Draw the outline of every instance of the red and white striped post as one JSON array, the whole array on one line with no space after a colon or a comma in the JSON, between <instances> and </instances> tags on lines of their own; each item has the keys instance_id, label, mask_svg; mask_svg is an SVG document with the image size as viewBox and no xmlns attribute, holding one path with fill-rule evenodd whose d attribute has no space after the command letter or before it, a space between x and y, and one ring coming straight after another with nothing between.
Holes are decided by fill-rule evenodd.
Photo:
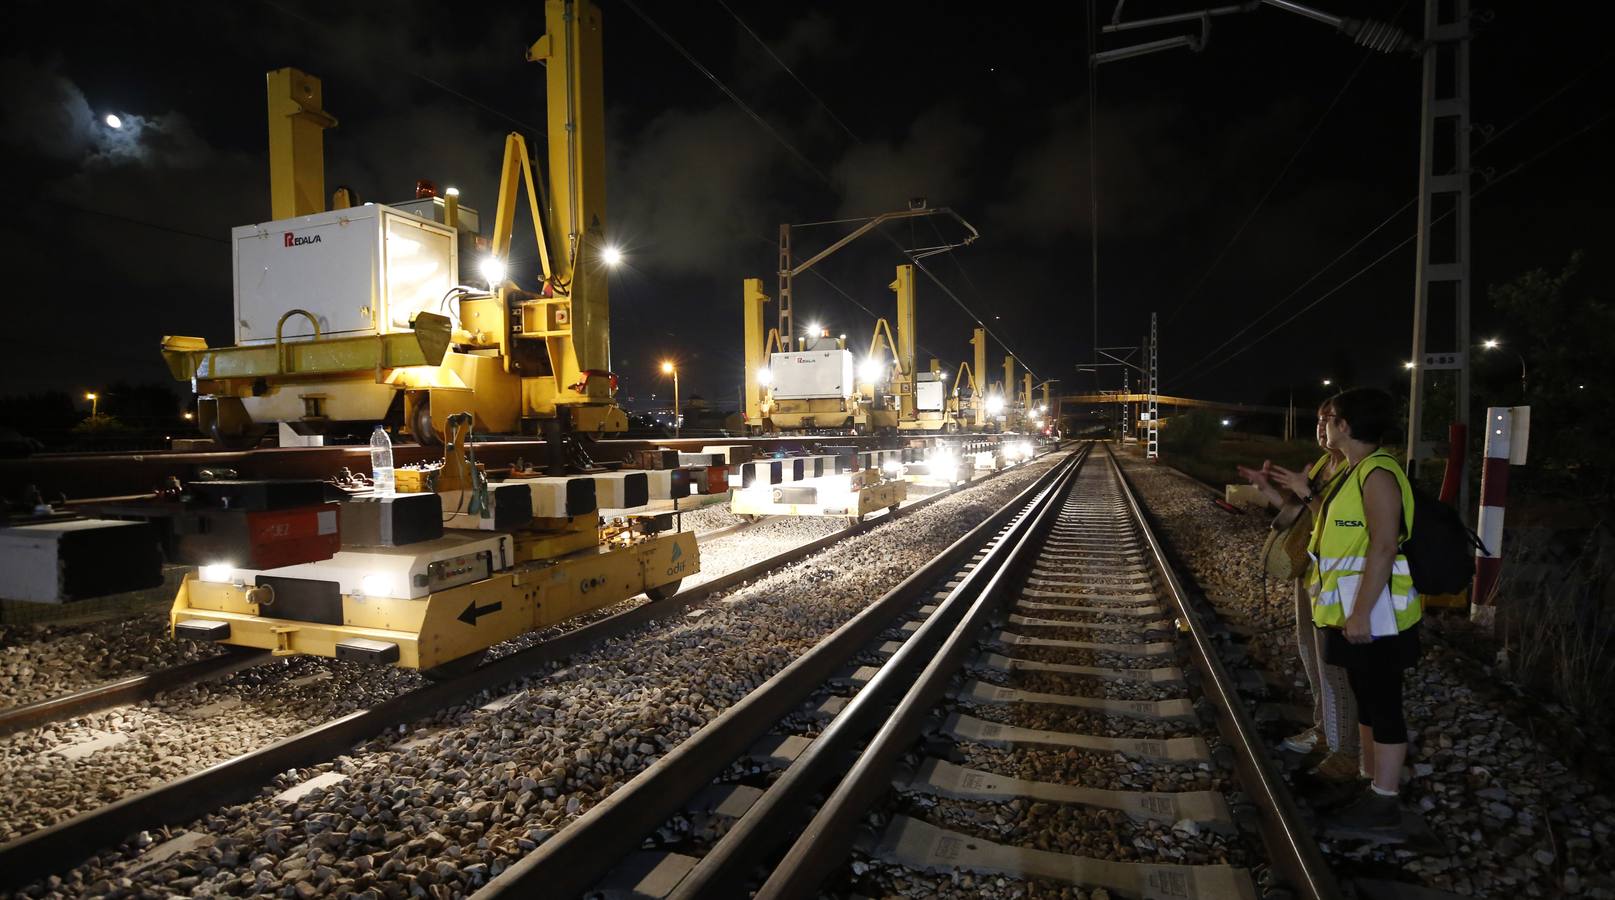
<instances>
[{"instance_id":1,"label":"red and white striped post","mask_svg":"<svg viewBox=\"0 0 1615 900\"><path fill-rule=\"evenodd\" d=\"M1492 407L1487 410L1480 502L1477 531L1486 550L1476 550L1476 571L1471 594L1471 619L1489 627L1495 619L1494 596L1499 582L1502 566L1502 546L1509 471L1510 464L1524 464L1528 437L1529 407Z\"/></svg>"}]
</instances>

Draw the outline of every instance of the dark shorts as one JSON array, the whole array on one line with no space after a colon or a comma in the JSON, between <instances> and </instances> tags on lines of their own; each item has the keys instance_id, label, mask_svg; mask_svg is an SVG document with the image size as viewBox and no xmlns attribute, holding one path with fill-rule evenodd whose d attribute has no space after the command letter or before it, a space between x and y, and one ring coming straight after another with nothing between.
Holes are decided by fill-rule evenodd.
<instances>
[{"instance_id":1,"label":"dark shorts","mask_svg":"<svg viewBox=\"0 0 1615 900\"><path fill-rule=\"evenodd\" d=\"M1415 623L1407 630L1393 636L1380 637L1366 644L1354 644L1346 639L1343 629L1331 627L1326 629L1325 650L1326 663L1346 668L1407 669L1415 668L1422 649L1419 623Z\"/></svg>"},{"instance_id":2,"label":"dark shorts","mask_svg":"<svg viewBox=\"0 0 1615 900\"><path fill-rule=\"evenodd\" d=\"M1341 628L1326 628L1325 658L1328 664L1344 667L1357 706L1359 723L1371 729L1376 743L1401 744L1407 741L1408 732L1402 709L1404 671L1414 667L1420 652L1419 625L1415 625L1397 635L1380 638L1366 644L1354 644L1347 640Z\"/></svg>"}]
</instances>

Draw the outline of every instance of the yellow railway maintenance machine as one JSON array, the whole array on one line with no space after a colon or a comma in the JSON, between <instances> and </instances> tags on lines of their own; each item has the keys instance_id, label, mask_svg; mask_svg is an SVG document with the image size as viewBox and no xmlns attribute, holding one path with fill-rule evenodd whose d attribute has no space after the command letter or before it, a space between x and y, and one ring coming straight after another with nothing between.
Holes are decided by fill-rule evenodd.
<instances>
[{"instance_id":1,"label":"yellow railway maintenance machine","mask_svg":"<svg viewBox=\"0 0 1615 900\"><path fill-rule=\"evenodd\" d=\"M477 433L541 432L547 437L625 431L627 417L614 403L616 377L610 371L607 272L621 257L606 241L600 12L589 0L547 0L547 34L527 49L528 60L546 63L549 191L538 195L524 138L507 135L493 236L486 246L476 234L475 213L460 207L457 193L400 204L350 206L351 192L338 190L335 209L325 210L322 131L337 124L323 109L320 80L291 68L268 74L272 221L233 229L236 345L210 349L201 337L165 337L162 350L175 378L194 383L201 429L224 445L250 445L278 421L303 434L324 433L352 423L394 422L424 443L438 443L451 414L470 413ZM531 291L506 276L519 194L526 188L542 281ZM483 245L490 251L475 266L485 286L463 283L462 264Z\"/></svg>"},{"instance_id":2,"label":"yellow railway maintenance machine","mask_svg":"<svg viewBox=\"0 0 1615 900\"><path fill-rule=\"evenodd\" d=\"M657 533L668 517L636 516L630 512L667 491L651 485L656 472L624 471L565 476L518 473L503 482L489 483L475 465L472 448L462 444L470 416L454 416L443 468L433 471L399 470L399 493L359 495L315 509L316 529L340 530L340 548L323 559L258 570L219 557L185 578L170 612L173 635L269 650L278 655L309 654L426 670L429 675L452 675L475 666L490 645L644 593L655 601L675 594L682 579L699 571L699 551L692 532Z\"/></svg>"},{"instance_id":3,"label":"yellow railway maintenance machine","mask_svg":"<svg viewBox=\"0 0 1615 900\"><path fill-rule=\"evenodd\" d=\"M402 394L406 421L419 438L448 437L444 465L433 474L399 470L397 495L355 497L312 513L310 541L340 532L340 547L289 566L256 569L221 555L185 579L171 610L172 634L292 654L313 654L446 672L475 663L492 643L645 593L657 600L700 569L696 542L689 532L666 533L666 521L632 512L672 490L655 472L589 472L585 455L568 451L574 434L623 429L609 358L604 228L604 155L600 12L588 0L547 0L545 36L529 48L528 59L546 62L550 178L543 218L521 136L509 137L492 250L495 264L507 258L519 176L527 189L544 277L539 291L525 292L496 271L483 292L459 287L454 203L432 204L447 223L378 205L321 213L320 130L335 123L320 110L319 83L291 69L270 74L272 184L276 215L300 218L253 227L237 240L237 318L245 338L235 347L208 350L198 338L167 338L163 349L177 376L196 380L205 428L227 439L280 420L315 431L329 421L379 421ZM513 431L520 420L537 420L552 450L542 469L490 484L475 465L469 431ZM343 248L322 264L305 256Z\"/></svg>"}]
</instances>

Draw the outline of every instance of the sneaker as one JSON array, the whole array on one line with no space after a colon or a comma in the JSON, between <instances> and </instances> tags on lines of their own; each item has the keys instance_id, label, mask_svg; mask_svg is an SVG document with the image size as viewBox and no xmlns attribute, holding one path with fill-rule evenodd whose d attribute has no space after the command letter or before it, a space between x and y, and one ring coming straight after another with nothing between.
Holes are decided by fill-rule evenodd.
<instances>
[{"instance_id":1,"label":"sneaker","mask_svg":"<svg viewBox=\"0 0 1615 900\"><path fill-rule=\"evenodd\" d=\"M1358 759L1354 756L1345 753L1331 752L1313 768L1309 770L1309 774L1323 781L1342 783L1362 778Z\"/></svg>"},{"instance_id":2,"label":"sneaker","mask_svg":"<svg viewBox=\"0 0 1615 900\"><path fill-rule=\"evenodd\" d=\"M1328 816L1322 821L1327 831L1376 831L1398 829L1402 822L1402 812L1399 796L1384 796L1370 788L1360 799L1337 813Z\"/></svg>"},{"instance_id":3,"label":"sneaker","mask_svg":"<svg viewBox=\"0 0 1615 900\"><path fill-rule=\"evenodd\" d=\"M1322 728L1315 725L1299 733L1288 737L1283 740L1281 746L1286 750L1302 754L1309 754L1325 745L1325 739Z\"/></svg>"}]
</instances>

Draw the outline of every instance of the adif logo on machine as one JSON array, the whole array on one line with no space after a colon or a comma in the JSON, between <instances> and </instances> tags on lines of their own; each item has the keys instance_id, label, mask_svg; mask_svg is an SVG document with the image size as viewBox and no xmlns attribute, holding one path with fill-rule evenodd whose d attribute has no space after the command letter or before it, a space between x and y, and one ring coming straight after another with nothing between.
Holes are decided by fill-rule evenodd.
<instances>
[{"instance_id":1,"label":"adif logo on machine","mask_svg":"<svg viewBox=\"0 0 1615 900\"><path fill-rule=\"evenodd\" d=\"M292 232L284 232L284 246L289 247L320 243L321 239L321 235L303 236L297 236Z\"/></svg>"},{"instance_id":2,"label":"adif logo on machine","mask_svg":"<svg viewBox=\"0 0 1615 900\"><path fill-rule=\"evenodd\" d=\"M676 562L681 559L683 554L681 545L674 542L670 556L670 562Z\"/></svg>"}]
</instances>

